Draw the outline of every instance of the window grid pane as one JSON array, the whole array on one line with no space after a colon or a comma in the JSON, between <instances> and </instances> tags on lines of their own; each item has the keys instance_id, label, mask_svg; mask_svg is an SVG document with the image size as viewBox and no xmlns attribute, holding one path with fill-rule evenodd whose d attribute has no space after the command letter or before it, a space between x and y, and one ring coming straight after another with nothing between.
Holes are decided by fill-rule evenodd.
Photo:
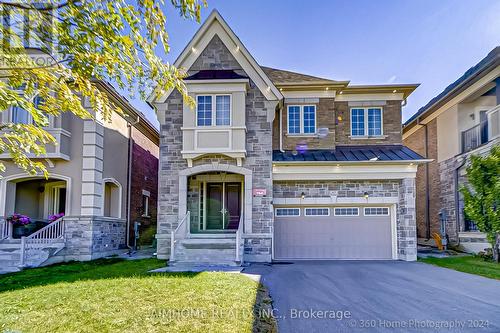
<instances>
[{"instance_id":1,"label":"window grid pane","mask_svg":"<svg viewBox=\"0 0 500 333\"><path fill-rule=\"evenodd\" d=\"M351 135L354 136L364 136L365 134L365 122L364 109L352 109L351 112Z\"/></svg>"},{"instance_id":2,"label":"window grid pane","mask_svg":"<svg viewBox=\"0 0 500 333\"><path fill-rule=\"evenodd\" d=\"M300 132L300 107L298 106L290 106L288 109L288 132L292 134L299 134Z\"/></svg>"},{"instance_id":3,"label":"window grid pane","mask_svg":"<svg viewBox=\"0 0 500 333\"><path fill-rule=\"evenodd\" d=\"M200 126L211 126L212 124L212 96L198 96L197 99L197 125Z\"/></svg>"},{"instance_id":4,"label":"window grid pane","mask_svg":"<svg viewBox=\"0 0 500 333\"><path fill-rule=\"evenodd\" d=\"M381 109L377 108L373 109L368 109L368 135L382 135L382 122Z\"/></svg>"},{"instance_id":5,"label":"window grid pane","mask_svg":"<svg viewBox=\"0 0 500 333\"><path fill-rule=\"evenodd\" d=\"M315 123L316 113L315 106L304 106L303 109L304 127L303 125L304 131L304 133L310 134L316 132Z\"/></svg>"},{"instance_id":6,"label":"window grid pane","mask_svg":"<svg viewBox=\"0 0 500 333\"><path fill-rule=\"evenodd\" d=\"M388 216L389 214L389 209L386 207L370 207L364 209L364 215L367 216Z\"/></svg>"},{"instance_id":7,"label":"window grid pane","mask_svg":"<svg viewBox=\"0 0 500 333\"><path fill-rule=\"evenodd\" d=\"M277 208L276 211L276 216L300 216L300 209L298 208Z\"/></svg>"},{"instance_id":8,"label":"window grid pane","mask_svg":"<svg viewBox=\"0 0 500 333\"><path fill-rule=\"evenodd\" d=\"M30 122L30 116L28 112L24 109L18 106L14 106L13 108L12 106L12 122L18 124L29 124Z\"/></svg>"},{"instance_id":9,"label":"window grid pane","mask_svg":"<svg viewBox=\"0 0 500 333\"><path fill-rule=\"evenodd\" d=\"M329 209L327 208L306 208L305 211L305 215L308 216L329 216Z\"/></svg>"},{"instance_id":10,"label":"window grid pane","mask_svg":"<svg viewBox=\"0 0 500 333\"><path fill-rule=\"evenodd\" d=\"M353 207L346 207L344 208L335 208L334 211L334 215L337 216L357 216L359 215L359 211L357 207L351 208Z\"/></svg>"},{"instance_id":11,"label":"window grid pane","mask_svg":"<svg viewBox=\"0 0 500 333\"><path fill-rule=\"evenodd\" d=\"M229 95L226 95L222 96L216 96L216 125L230 125L230 97Z\"/></svg>"}]
</instances>

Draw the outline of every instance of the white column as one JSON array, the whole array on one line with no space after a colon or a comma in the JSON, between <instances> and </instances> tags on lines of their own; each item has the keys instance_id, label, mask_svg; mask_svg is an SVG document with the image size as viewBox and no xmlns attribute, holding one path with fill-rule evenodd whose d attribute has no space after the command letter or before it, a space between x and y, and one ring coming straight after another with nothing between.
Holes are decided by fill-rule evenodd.
<instances>
[{"instance_id":1,"label":"white column","mask_svg":"<svg viewBox=\"0 0 500 333\"><path fill-rule=\"evenodd\" d=\"M103 176L103 158L104 136L104 129L103 125L96 121L92 120L84 120L83 141L83 148L82 155L83 159L82 166L81 210L81 215L92 216L103 216L102 208L103 202L103 186L102 182Z\"/></svg>"}]
</instances>

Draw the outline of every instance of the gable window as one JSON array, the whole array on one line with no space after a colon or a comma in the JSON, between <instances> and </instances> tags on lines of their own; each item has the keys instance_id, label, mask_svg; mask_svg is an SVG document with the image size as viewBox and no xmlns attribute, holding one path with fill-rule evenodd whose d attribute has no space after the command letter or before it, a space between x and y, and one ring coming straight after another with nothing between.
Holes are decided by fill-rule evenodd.
<instances>
[{"instance_id":1,"label":"gable window","mask_svg":"<svg viewBox=\"0 0 500 333\"><path fill-rule=\"evenodd\" d=\"M275 212L275 216L283 217L292 216L300 216L300 209L298 208L276 208Z\"/></svg>"},{"instance_id":2,"label":"gable window","mask_svg":"<svg viewBox=\"0 0 500 333\"><path fill-rule=\"evenodd\" d=\"M201 95L197 97L197 126L229 126L231 121L230 119L231 109L231 99L230 95Z\"/></svg>"},{"instance_id":3,"label":"gable window","mask_svg":"<svg viewBox=\"0 0 500 333\"><path fill-rule=\"evenodd\" d=\"M289 105L288 108L288 134L316 134L316 105Z\"/></svg>"},{"instance_id":4,"label":"gable window","mask_svg":"<svg viewBox=\"0 0 500 333\"><path fill-rule=\"evenodd\" d=\"M351 108L351 136L355 137L368 136L383 136L383 125L382 108Z\"/></svg>"}]
</instances>

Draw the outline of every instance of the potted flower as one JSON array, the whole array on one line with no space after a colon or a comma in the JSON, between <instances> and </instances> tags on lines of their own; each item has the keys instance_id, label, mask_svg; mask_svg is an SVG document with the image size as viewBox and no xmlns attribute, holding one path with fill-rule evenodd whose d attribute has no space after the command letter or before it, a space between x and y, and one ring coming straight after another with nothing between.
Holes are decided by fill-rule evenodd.
<instances>
[{"instance_id":1,"label":"potted flower","mask_svg":"<svg viewBox=\"0 0 500 333\"><path fill-rule=\"evenodd\" d=\"M48 220L49 223L51 223L59 219L65 215L64 213L59 213L57 214L49 215Z\"/></svg>"},{"instance_id":2,"label":"potted flower","mask_svg":"<svg viewBox=\"0 0 500 333\"><path fill-rule=\"evenodd\" d=\"M31 219L28 216L16 213L14 213L14 214L6 218L7 221L13 225L13 237L15 238L19 238L28 234L29 234L29 229L27 226L31 223Z\"/></svg>"}]
</instances>

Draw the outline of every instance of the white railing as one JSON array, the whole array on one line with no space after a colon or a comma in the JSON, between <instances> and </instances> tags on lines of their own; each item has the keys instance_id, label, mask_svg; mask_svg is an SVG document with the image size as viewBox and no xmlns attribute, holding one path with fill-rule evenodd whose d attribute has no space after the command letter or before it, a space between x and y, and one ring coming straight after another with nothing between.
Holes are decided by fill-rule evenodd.
<instances>
[{"instance_id":1,"label":"white railing","mask_svg":"<svg viewBox=\"0 0 500 333\"><path fill-rule=\"evenodd\" d=\"M242 261L240 257L240 247L242 242L243 226L244 222L243 221L243 214L240 218L238 228L236 232L236 249L235 258L236 262L238 262Z\"/></svg>"},{"instance_id":2,"label":"white railing","mask_svg":"<svg viewBox=\"0 0 500 333\"><path fill-rule=\"evenodd\" d=\"M43 228L28 236L21 238L21 249L20 264L22 268L27 263L34 259L38 258L38 263L32 266L40 264L47 259L41 253L44 248L55 247L55 251L52 255L56 253L64 247L65 235L64 217L61 217Z\"/></svg>"},{"instance_id":3,"label":"white railing","mask_svg":"<svg viewBox=\"0 0 500 333\"><path fill-rule=\"evenodd\" d=\"M10 236L11 226L9 222L2 218L0 218L0 240L6 239L11 237Z\"/></svg>"},{"instance_id":4,"label":"white railing","mask_svg":"<svg viewBox=\"0 0 500 333\"><path fill-rule=\"evenodd\" d=\"M171 232L170 255L170 260L171 262L175 261L175 245L176 239L183 239L187 237L189 235L190 231L190 212L189 210L179 223L176 229L175 230Z\"/></svg>"}]
</instances>

